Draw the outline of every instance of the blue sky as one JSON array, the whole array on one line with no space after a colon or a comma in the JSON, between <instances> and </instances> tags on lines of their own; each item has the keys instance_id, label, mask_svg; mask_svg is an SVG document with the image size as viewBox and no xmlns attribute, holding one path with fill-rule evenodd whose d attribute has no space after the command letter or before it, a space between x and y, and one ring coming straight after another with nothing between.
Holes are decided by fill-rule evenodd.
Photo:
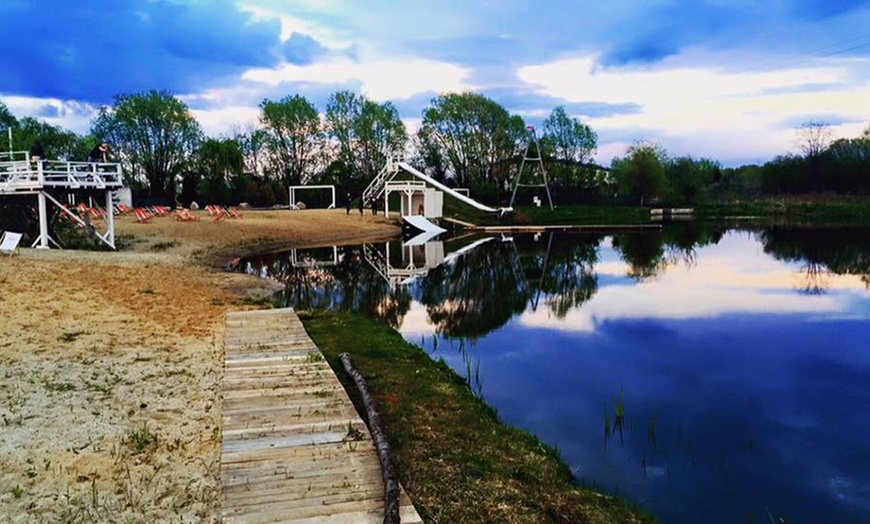
<instances>
[{"instance_id":1,"label":"blue sky","mask_svg":"<svg viewBox=\"0 0 870 524\"><path fill-rule=\"evenodd\" d=\"M657 140L672 154L712 157L728 165L762 161L797 149L796 126L811 120L831 123L834 137L855 137L870 124L870 0L613 0L606 2L567 0L390 1L386 0L76 0L4 0L0 5L0 98L17 117L34 116L85 133L99 105L111 104L115 94L166 88L189 104L207 133L218 136L255 127L260 101L300 93L324 110L327 97L336 90L351 89L379 101L393 101L411 129L418 127L422 108L439 92L471 90L487 95L535 125L559 104L592 126L599 134L598 160L606 165L635 140Z\"/></svg>"}]
</instances>

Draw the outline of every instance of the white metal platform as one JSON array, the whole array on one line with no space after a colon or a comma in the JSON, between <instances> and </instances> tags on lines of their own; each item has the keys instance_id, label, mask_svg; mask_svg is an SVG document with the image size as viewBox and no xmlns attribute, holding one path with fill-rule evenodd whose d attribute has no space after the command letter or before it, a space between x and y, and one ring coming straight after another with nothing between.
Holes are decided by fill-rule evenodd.
<instances>
[{"instance_id":1,"label":"white metal platform","mask_svg":"<svg viewBox=\"0 0 870 524\"><path fill-rule=\"evenodd\" d=\"M38 199L40 235L32 245L47 249L49 241L55 242L48 236L47 199L61 208L74 220L85 226L89 224L52 196L48 191L72 193L80 190L105 191L106 197L106 232L96 236L114 249L114 232L112 191L121 188L123 184L121 165L117 163L98 163L49 160L31 161L27 152L0 153L0 197L26 195L36 195Z\"/></svg>"}]
</instances>

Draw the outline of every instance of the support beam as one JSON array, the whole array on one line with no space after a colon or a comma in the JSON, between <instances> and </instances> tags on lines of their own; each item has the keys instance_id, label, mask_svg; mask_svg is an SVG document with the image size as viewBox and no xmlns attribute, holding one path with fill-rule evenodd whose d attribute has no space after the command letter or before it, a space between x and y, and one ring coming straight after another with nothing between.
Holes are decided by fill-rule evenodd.
<instances>
[{"instance_id":1,"label":"support beam","mask_svg":"<svg viewBox=\"0 0 870 524\"><path fill-rule=\"evenodd\" d=\"M39 244L36 248L43 249L49 249L48 241L49 237L48 231L47 208L46 195L42 190L38 194L38 209L40 233L38 240Z\"/></svg>"}]
</instances>

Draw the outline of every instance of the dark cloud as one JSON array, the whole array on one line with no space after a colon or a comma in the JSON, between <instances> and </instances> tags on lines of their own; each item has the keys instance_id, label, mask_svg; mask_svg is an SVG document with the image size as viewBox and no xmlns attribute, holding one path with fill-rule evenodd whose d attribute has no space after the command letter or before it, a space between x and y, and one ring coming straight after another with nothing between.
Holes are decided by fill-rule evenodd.
<instances>
[{"instance_id":1,"label":"dark cloud","mask_svg":"<svg viewBox=\"0 0 870 524\"><path fill-rule=\"evenodd\" d=\"M49 104L47 104L42 106L35 112L34 116L38 118L49 119L61 117L62 113L59 107Z\"/></svg>"},{"instance_id":2,"label":"dark cloud","mask_svg":"<svg viewBox=\"0 0 870 524\"><path fill-rule=\"evenodd\" d=\"M609 50L603 55L601 62L605 65L611 66L635 63L651 63L679 53L683 48L701 42L714 42L723 34L739 26L739 22L746 17L748 13L740 12L733 8L684 0L663 7L657 8L650 11L639 11L638 16L627 22L629 26L615 34Z\"/></svg>"},{"instance_id":3,"label":"dark cloud","mask_svg":"<svg viewBox=\"0 0 870 524\"><path fill-rule=\"evenodd\" d=\"M282 46L282 53L285 60L290 63L297 65L307 65L313 62L317 58L326 54L327 50L314 39L311 36L294 33Z\"/></svg>"},{"instance_id":4,"label":"dark cloud","mask_svg":"<svg viewBox=\"0 0 870 524\"><path fill-rule=\"evenodd\" d=\"M164 1L146 2L123 0L93 4L53 0L49 2L7 3L0 6L0 54L5 58L0 73L0 93L79 100L99 104L109 103L114 95L157 88L179 93L207 88L250 67L271 65L276 59L270 50L278 47L280 31L279 22L254 22L230 3L223 1L185 5Z\"/></svg>"}]
</instances>

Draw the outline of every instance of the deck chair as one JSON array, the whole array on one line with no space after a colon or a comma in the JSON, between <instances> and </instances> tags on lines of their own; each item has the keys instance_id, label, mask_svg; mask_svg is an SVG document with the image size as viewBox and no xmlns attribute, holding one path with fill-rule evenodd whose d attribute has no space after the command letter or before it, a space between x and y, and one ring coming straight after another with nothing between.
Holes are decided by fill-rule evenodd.
<instances>
[{"instance_id":1,"label":"deck chair","mask_svg":"<svg viewBox=\"0 0 870 524\"><path fill-rule=\"evenodd\" d=\"M146 223L154 216L150 214L142 208L134 208L135 221L141 223Z\"/></svg>"},{"instance_id":2,"label":"deck chair","mask_svg":"<svg viewBox=\"0 0 870 524\"><path fill-rule=\"evenodd\" d=\"M194 216L191 212L185 209L180 209L176 211L176 219L179 221L195 221L199 220L199 217Z\"/></svg>"},{"instance_id":3,"label":"deck chair","mask_svg":"<svg viewBox=\"0 0 870 524\"><path fill-rule=\"evenodd\" d=\"M0 254L6 254L11 257L14 254L19 251L19 244L22 237L22 233L16 233L8 231L5 231L0 239Z\"/></svg>"}]
</instances>

